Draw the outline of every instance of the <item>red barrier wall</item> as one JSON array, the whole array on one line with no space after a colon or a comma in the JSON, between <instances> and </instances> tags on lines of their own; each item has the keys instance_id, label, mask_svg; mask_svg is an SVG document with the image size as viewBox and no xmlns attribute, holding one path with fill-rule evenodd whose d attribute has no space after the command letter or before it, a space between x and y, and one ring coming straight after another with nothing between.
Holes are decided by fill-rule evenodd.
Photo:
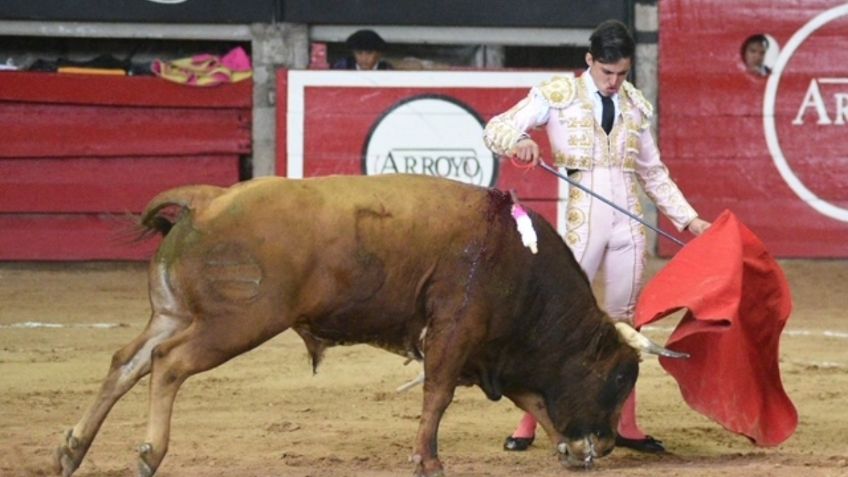
<instances>
[{"instance_id":1,"label":"red barrier wall","mask_svg":"<svg viewBox=\"0 0 848 477\"><path fill-rule=\"evenodd\" d=\"M239 181L239 157L250 153L252 89L251 81L211 88L186 87L151 77L123 77L6 72L0 73L0 129L3 138L0 147L0 260L52 260L141 259L149 257L157 242L131 243L134 218L154 195L167 188L200 182L225 186Z\"/></svg>"},{"instance_id":2,"label":"red barrier wall","mask_svg":"<svg viewBox=\"0 0 848 477\"><path fill-rule=\"evenodd\" d=\"M724 209L732 209L763 241L772 254L782 257L848 257L848 126L848 49L845 42L848 29L848 5L839 0L794 2L790 6L766 0L665 0L659 2L660 16L660 132L662 156L689 200L706 219L713 219ZM772 73L764 78L745 73L739 50L748 35L763 33L773 38L770 50ZM669 255L677 251L675 246L660 240L660 254ZM662 220L665 230L672 227Z\"/></svg>"}]
</instances>

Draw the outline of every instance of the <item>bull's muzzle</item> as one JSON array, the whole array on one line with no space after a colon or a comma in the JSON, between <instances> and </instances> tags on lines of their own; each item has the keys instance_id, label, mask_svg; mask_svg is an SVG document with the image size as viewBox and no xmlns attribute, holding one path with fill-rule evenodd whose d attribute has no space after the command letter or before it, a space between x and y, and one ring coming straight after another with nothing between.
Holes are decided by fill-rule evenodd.
<instances>
[{"instance_id":1,"label":"bull's muzzle","mask_svg":"<svg viewBox=\"0 0 848 477\"><path fill-rule=\"evenodd\" d=\"M560 455L561 462L570 467L582 467L588 470L592 468L595 458L598 457L592 437L585 437L581 440L569 443L561 442L557 445L557 450Z\"/></svg>"}]
</instances>

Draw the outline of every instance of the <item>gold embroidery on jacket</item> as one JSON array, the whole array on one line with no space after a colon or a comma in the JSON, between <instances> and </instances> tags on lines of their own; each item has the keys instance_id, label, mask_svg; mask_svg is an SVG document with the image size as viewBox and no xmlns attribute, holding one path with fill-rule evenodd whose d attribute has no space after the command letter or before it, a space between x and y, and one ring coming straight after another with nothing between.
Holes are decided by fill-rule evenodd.
<instances>
[{"instance_id":1,"label":"gold embroidery on jacket","mask_svg":"<svg viewBox=\"0 0 848 477\"><path fill-rule=\"evenodd\" d=\"M644 96L632 83L626 81L622 84L621 93L623 96L635 105L646 119L649 121L653 114L653 106Z\"/></svg>"},{"instance_id":2,"label":"gold embroidery on jacket","mask_svg":"<svg viewBox=\"0 0 848 477\"><path fill-rule=\"evenodd\" d=\"M588 129L593 127L594 123L594 119L591 117L584 117L582 118L569 118L565 121L567 127L572 128L583 128Z\"/></svg>"},{"instance_id":3,"label":"gold embroidery on jacket","mask_svg":"<svg viewBox=\"0 0 848 477\"><path fill-rule=\"evenodd\" d=\"M559 167L564 167L568 169L590 170L592 167L592 158L590 155L580 156L572 156L560 151L554 152L555 165Z\"/></svg>"},{"instance_id":4,"label":"gold embroidery on jacket","mask_svg":"<svg viewBox=\"0 0 848 477\"><path fill-rule=\"evenodd\" d=\"M576 79L572 77L555 76L549 80L545 81L539 86L539 90L553 108L563 108L569 105L573 100L575 96L575 87Z\"/></svg>"},{"instance_id":5,"label":"gold embroidery on jacket","mask_svg":"<svg viewBox=\"0 0 848 477\"><path fill-rule=\"evenodd\" d=\"M571 227L576 228L583 224L585 221L585 216L583 212L576 208L572 208L574 209L569 210L567 214L567 218L568 222Z\"/></svg>"},{"instance_id":6,"label":"gold embroidery on jacket","mask_svg":"<svg viewBox=\"0 0 848 477\"><path fill-rule=\"evenodd\" d=\"M585 148L591 148L593 145L592 138L586 134L582 132L570 135L568 139L568 144L571 146L575 146Z\"/></svg>"}]
</instances>

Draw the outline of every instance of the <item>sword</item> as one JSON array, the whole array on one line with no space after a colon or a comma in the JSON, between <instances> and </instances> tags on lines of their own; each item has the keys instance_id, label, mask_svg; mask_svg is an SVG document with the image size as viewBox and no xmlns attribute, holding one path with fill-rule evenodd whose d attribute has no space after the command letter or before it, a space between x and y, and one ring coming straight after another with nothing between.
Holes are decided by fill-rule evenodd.
<instances>
[{"instance_id":1,"label":"sword","mask_svg":"<svg viewBox=\"0 0 848 477\"><path fill-rule=\"evenodd\" d=\"M540 160L539 165L541 168L565 181L610 206L622 213L668 239L683 247L685 243L673 236L649 224L642 219L634 215L628 211L600 195L594 192L590 189L564 175L544 162Z\"/></svg>"}]
</instances>

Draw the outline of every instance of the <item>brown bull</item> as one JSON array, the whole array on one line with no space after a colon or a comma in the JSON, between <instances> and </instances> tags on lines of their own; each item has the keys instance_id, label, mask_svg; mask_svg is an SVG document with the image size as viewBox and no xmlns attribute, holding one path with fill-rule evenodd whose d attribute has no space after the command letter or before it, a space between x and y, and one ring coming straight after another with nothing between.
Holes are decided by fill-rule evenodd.
<instances>
[{"instance_id":1,"label":"brown bull","mask_svg":"<svg viewBox=\"0 0 848 477\"><path fill-rule=\"evenodd\" d=\"M412 455L418 476L440 474L442 467L437 454L438 425L459 384L476 384L494 401L504 395L536 417L569 463L587 463L612 451L620 407L637 379L639 356L620 336L614 323L599 309L586 277L556 231L541 218L531 213L539 238L539 253L534 255L523 246L510 213L511 199L502 192L421 176L382 176L378 177L332 177L306 180L258 179L226 189L207 186L184 187L162 193L151 201L142 217L143 226L166 235L148 269L152 316L144 332L113 356L111 368L95 400L56 451L56 470L67 477L77 469L111 407L142 377L150 373L150 411L146 437L140 448L139 475L152 476L167 453L172 408L178 389L188 377L217 366L290 328L301 335L316 367L327 347L340 344L367 343L423 362L425 374L421 420ZM174 205L182 212L174 219L163 214Z\"/></svg>"}]
</instances>

